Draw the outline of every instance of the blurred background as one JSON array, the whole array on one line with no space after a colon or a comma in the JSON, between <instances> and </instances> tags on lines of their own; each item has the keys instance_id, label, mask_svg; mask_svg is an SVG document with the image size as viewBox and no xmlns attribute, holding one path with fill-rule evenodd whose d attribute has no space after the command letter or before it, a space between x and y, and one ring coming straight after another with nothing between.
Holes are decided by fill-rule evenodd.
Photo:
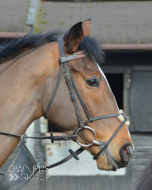
<instances>
[{"instance_id":1,"label":"blurred background","mask_svg":"<svg viewBox=\"0 0 152 190\"><path fill-rule=\"evenodd\" d=\"M91 35L97 37L101 40L103 49L106 55L106 60L102 68L107 77L118 103L120 109L124 110L131 122L129 129L135 146L135 153L127 167L116 172L111 172L99 171L96 167L95 163L89 153L85 152L80 156L80 161L73 160L62 166L49 170L45 173L43 172L36 178L24 186L21 190L41 190L39 189L48 190L52 189L55 190L75 190L79 189L86 190L98 189L105 190L129 190L134 188L138 178L144 168L152 157L152 65L152 1L138 1L132 0L128 1L92 0L72 0L74 1L56 0L0 0L0 42L10 41L13 38L21 38L29 32L37 33L40 32L45 33L59 28L65 31L78 21L82 21L91 17ZM78 145L72 142L57 142L52 145L50 141L34 140L28 140L27 145L38 163L40 162L44 165L52 164L68 155L68 148L77 149ZM48 135L51 130L57 135L61 133L48 121L42 118L31 124L27 131L28 135ZM5 172L11 163L17 151L16 149L3 166L2 169Z\"/></svg>"}]
</instances>

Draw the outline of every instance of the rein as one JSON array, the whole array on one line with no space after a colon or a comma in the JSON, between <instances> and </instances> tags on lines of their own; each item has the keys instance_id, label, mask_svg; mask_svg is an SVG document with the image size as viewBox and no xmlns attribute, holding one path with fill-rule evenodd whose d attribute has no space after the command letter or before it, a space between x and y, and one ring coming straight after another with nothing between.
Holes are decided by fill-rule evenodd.
<instances>
[{"instance_id":1,"label":"rein","mask_svg":"<svg viewBox=\"0 0 152 190\"><path fill-rule=\"evenodd\" d=\"M34 174L39 170L43 170L47 169L52 168L61 164L62 164L70 159L74 157L77 161L79 159L77 155L81 153L83 151L82 147L86 147L94 145L93 144L101 147L100 151L95 155L94 155L93 159L97 159L101 153L105 150L113 139L117 134L127 120L127 118L124 113L125 112L121 112L117 114L101 116L92 118L83 101L78 91L73 79L71 75L68 67L67 62L71 60L80 58L86 56L86 54L82 51L77 52L67 56L65 56L64 48L63 37L59 37L61 38L58 38L59 51L60 55L59 61L60 65L60 68L56 85L54 89L54 91L46 109L44 116L46 118L51 105L55 96L61 79L63 69L64 67L65 73L65 77L68 88L70 93L71 99L74 105L75 109L75 110L79 124L79 128L77 130L76 129L72 135L60 136L53 136L53 132L50 132L50 136L46 137L47 136L36 137L28 136L24 134L23 135L19 135L3 132L0 131L0 134L5 135L17 137L21 138L21 140L26 138L41 139L50 139L53 144L54 141L61 140L73 140L78 141L76 142L82 146L78 149L79 150L74 151L70 149L69 151L71 155L68 156L62 160L56 163L42 168L38 163L37 168ZM91 127L87 126L86 125L91 122L102 119L113 118L116 117L122 122L107 142L103 144L103 143L96 141L96 132ZM91 130L94 134L94 139L91 143L86 145L79 142L77 138L78 136L78 132L87 129ZM77 103L75 94L76 94L88 118L88 120L84 122L83 121L79 108ZM118 117L122 116L121 119Z\"/></svg>"},{"instance_id":2,"label":"rein","mask_svg":"<svg viewBox=\"0 0 152 190\"><path fill-rule=\"evenodd\" d=\"M52 143L55 141L66 140L64 141L69 140L75 140L77 139L77 135L71 135L57 136L53 136L53 134L54 133L50 132L50 136L39 136L41 137L37 136L27 136L26 134L20 135L9 133L4 132L0 132L0 134L5 135L16 137L22 138L21 139L21 140L25 138L26 139L30 138L33 139L50 139Z\"/></svg>"}]
</instances>

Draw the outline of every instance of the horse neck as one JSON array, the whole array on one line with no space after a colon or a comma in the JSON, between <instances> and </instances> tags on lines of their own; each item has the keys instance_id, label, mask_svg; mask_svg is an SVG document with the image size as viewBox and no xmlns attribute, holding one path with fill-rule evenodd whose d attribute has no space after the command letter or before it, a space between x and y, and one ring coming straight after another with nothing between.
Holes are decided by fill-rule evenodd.
<instances>
[{"instance_id":1,"label":"horse neck","mask_svg":"<svg viewBox=\"0 0 152 190\"><path fill-rule=\"evenodd\" d=\"M4 70L14 61L12 60L5 62L5 65L4 63L0 63L0 76L3 71L4 73Z\"/></svg>"},{"instance_id":2,"label":"horse neck","mask_svg":"<svg viewBox=\"0 0 152 190\"><path fill-rule=\"evenodd\" d=\"M15 59L11 62L7 63L7 67L3 67L3 72L0 73L0 87L1 91L0 96L0 117L1 121L0 126L0 131L18 134L23 134L32 121L42 116L43 112L42 111L42 104L41 106L42 99L42 95L43 83L49 75L53 77L54 73L54 69L53 64L54 63L52 49L53 43L44 46L28 54L19 57ZM0 166L1 166L16 146L19 140L19 139L13 137L0 135Z\"/></svg>"}]
</instances>

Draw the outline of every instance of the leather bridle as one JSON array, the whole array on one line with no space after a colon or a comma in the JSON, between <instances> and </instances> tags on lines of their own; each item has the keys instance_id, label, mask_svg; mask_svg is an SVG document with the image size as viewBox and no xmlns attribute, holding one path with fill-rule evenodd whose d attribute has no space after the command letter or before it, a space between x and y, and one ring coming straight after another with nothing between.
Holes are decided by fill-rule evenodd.
<instances>
[{"instance_id":1,"label":"leather bridle","mask_svg":"<svg viewBox=\"0 0 152 190\"><path fill-rule=\"evenodd\" d=\"M82 51L77 52L73 54L66 56L65 57L64 46L63 37L59 37L61 38L58 38L58 43L60 56L59 60L60 64L60 69L57 82L52 96L46 110L44 114L44 117L47 118L47 115L50 107L52 103L58 88L60 81L62 73L63 68L64 66L65 73L65 77L66 81L71 97L71 99L74 105L75 109L75 110L79 124L80 127L73 133L77 135L80 130L88 129L92 131L93 132L95 137L91 144L86 145L81 143L77 140L76 141L83 147L85 147L90 146L94 144L102 147L100 151L92 158L97 159L101 153L105 150L113 139L117 134L127 120L127 118L124 113L125 112L116 114L101 116L92 118L89 113L79 93L72 77L69 70L67 63L69 61L83 57L85 57L86 56L84 52ZM124 118L123 122L120 125L113 134L110 138L106 143L102 144L100 142L96 141L96 132L91 127L85 126L89 123L98 120L110 118L118 117L118 120L120 115L122 115ZM84 123L77 103L75 94L76 94L84 110L88 119L85 123Z\"/></svg>"}]
</instances>

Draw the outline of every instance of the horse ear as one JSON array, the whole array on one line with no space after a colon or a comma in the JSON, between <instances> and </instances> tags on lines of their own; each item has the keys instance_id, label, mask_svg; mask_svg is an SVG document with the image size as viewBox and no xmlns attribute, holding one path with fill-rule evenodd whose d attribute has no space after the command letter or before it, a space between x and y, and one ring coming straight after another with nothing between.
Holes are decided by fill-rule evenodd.
<instances>
[{"instance_id":1,"label":"horse ear","mask_svg":"<svg viewBox=\"0 0 152 190\"><path fill-rule=\"evenodd\" d=\"M67 52L72 53L76 51L78 47L78 46L83 39L84 35L82 26L82 22L78 22L80 23L75 24L64 37L64 40L66 44Z\"/></svg>"},{"instance_id":2,"label":"horse ear","mask_svg":"<svg viewBox=\"0 0 152 190\"><path fill-rule=\"evenodd\" d=\"M85 19L87 20L83 21L82 28L83 28L84 36L89 36L90 34L90 23L91 19Z\"/></svg>"}]
</instances>

